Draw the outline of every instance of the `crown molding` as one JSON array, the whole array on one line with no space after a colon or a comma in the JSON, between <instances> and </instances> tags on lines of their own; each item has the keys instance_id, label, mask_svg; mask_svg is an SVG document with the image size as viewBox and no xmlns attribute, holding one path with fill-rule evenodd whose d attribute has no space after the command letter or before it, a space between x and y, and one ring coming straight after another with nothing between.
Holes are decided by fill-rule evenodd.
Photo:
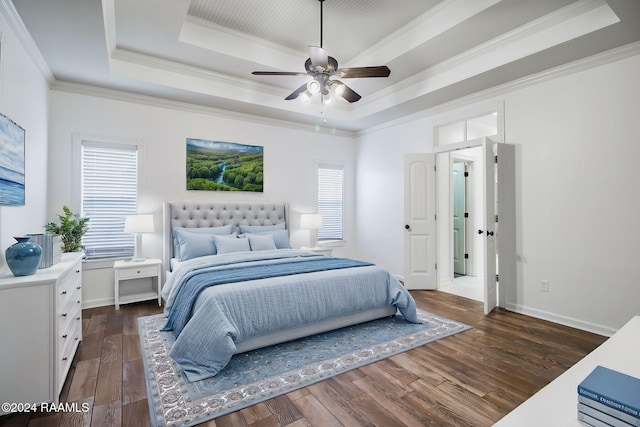
<instances>
[{"instance_id":1,"label":"crown molding","mask_svg":"<svg viewBox=\"0 0 640 427\"><path fill-rule=\"evenodd\" d=\"M635 42L559 66L497 86L435 106L395 120L389 121L368 129L356 132L358 137L367 135L446 112L471 104L489 101L493 98L499 97L518 90L556 79L629 58L640 55L640 42Z\"/></svg>"},{"instance_id":2,"label":"crown molding","mask_svg":"<svg viewBox=\"0 0 640 427\"><path fill-rule=\"evenodd\" d=\"M311 124L304 124L290 121L231 111L210 107L146 95L76 83L55 80L52 85L51 90L120 101L192 113L206 114L221 118L244 121L264 125L275 126L294 130L339 136L354 139L357 133L349 131L336 129L330 127Z\"/></svg>"},{"instance_id":3,"label":"crown molding","mask_svg":"<svg viewBox=\"0 0 640 427\"><path fill-rule=\"evenodd\" d=\"M28 31L11 0L0 0L0 16L5 19L21 46L22 46L50 87L55 78L41 54L35 42Z\"/></svg>"}]
</instances>

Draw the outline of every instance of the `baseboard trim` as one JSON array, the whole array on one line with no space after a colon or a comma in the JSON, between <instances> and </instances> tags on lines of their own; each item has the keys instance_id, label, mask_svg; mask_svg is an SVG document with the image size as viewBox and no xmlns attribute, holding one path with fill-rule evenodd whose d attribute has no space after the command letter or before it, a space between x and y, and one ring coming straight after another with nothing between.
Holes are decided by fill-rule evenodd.
<instances>
[{"instance_id":1,"label":"baseboard trim","mask_svg":"<svg viewBox=\"0 0 640 427\"><path fill-rule=\"evenodd\" d=\"M87 309L106 306L115 306L115 299L111 298L104 298L102 299L97 299L85 301L83 301L82 305L82 309Z\"/></svg>"},{"instance_id":2,"label":"baseboard trim","mask_svg":"<svg viewBox=\"0 0 640 427\"><path fill-rule=\"evenodd\" d=\"M559 324L571 327L604 336L612 336L617 330L612 328L561 315L516 304L507 302L505 307L507 310Z\"/></svg>"}]
</instances>

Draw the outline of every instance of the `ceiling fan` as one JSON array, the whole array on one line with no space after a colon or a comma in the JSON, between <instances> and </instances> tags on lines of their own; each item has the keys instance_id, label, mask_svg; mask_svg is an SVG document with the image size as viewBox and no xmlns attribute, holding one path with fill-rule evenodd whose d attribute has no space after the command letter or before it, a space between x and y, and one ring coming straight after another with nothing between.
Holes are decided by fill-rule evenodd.
<instances>
[{"instance_id":1,"label":"ceiling fan","mask_svg":"<svg viewBox=\"0 0 640 427\"><path fill-rule=\"evenodd\" d=\"M310 81L301 86L284 99L290 101L299 97L304 101L308 101L314 94L321 94L323 104L331 103L335 97L340 97L351 103L358 101L362 97L342 82L331 77L351 78L388 77L391 70L386 66L357 67L347 68L338 68L338 63L336 59L328 55L328 51L323 48L323 0L318 0L320 4L320 46L309 46L310 56L305 62L305 72L255 71L251 73L255 75L276 76L293 76L308 75L312 77Z\"/></svg>"}]
</instances>

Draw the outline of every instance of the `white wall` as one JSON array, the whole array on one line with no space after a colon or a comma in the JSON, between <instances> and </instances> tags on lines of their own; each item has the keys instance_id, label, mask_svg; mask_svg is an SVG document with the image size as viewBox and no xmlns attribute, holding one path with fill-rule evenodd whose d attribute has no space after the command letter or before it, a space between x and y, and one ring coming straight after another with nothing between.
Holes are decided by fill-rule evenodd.
<instances>
[{"instance_id":1,"label":"white wall","mask_svg":"<svg viewBox=\"0 0 640 427\"><path fill-rule=\"evenodd\" d=\"M640 56L634 56L616 62L524 87L464 108L418 119L364 135L360 139L358 166L358 247L360 257L371 259L375 253L377 262L397 273L402 273L404 253L402 219L403 193L403 158L405 153L431 151L432 126L452 121L445 116L471 116L473 111L486 111L486 105L504 104L506 142L516 144L518 269L518 287L510 290L506 300L510 309L574 326L607 334L613 332L640 311L640 293L635 270L640 254L637 238L640 234L640 192L635 188L638 181L635 164L640 156L637 123L640 107ZM540 280L549 280L550 293L540 292Z\"/></svg>"},{"instance_id":2,"label":"white wall","mask_svg":"<svg viewBox=\"0 0 640 427\"><path fill-rule=\"evenodd\" d=\"M162 202L169 200L259 200L290 203L292 222L291 242L295 246L308 245L308 231L298 229L299 213L315 211L315 162L340 162L345 165L346 195L354 194L356 140L351 137L316 132L313 128L296 128L224 114L202 108L182 108L175 104L164 102L153 105L154 100L144 99L145 104L54 90L51 94L50 155L48 212L52 218L66 204L72 207L73 193L80 186L72 180L72 142L74 134L87 135L111 139L138 140L144 144L142 179L139 212L155 214L156 234L143 236L142 255L148 258L162 258ZM186 191L186 141L187 137L226 141L263 146L265 167L264 193ZM85 270L85 306L113 303L113 277L111 271ZM348 203L345 217L347 246L335 249L337 255L350 255L353 251L354 207ZM79 212L80 206L73 206Z\"/></svg>"},{"instance_id":3,"label":"white wall","mask_svg":"<svg viewBox=\"0 0 640 427\"><path fill-rule=\"evenodd\" d=\"M15 242L14 237L30 233L41 233L46 222L47 141L47 122L48 86L45 78L26 51L14 30L7 20L7 11L0 5L0 112L26 130L25 153L25 206L4 206L0 204L0 269L6 269L4 250Z\"/></svg>"}]
</instances>

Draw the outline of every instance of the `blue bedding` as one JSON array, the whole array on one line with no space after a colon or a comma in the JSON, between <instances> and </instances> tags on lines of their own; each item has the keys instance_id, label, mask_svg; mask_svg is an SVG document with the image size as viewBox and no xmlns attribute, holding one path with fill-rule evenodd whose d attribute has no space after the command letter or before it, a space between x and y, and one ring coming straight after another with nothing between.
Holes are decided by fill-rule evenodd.
<instances>
[{"instance_id":1,"label":"blue bedding","mask_svg":"<svg viewBox=\"0 0 640 427\"><path fill-rule=\"evenodd\" d=\"M417 322L415 303L410 295L389 273L374 265L343 259L326 257L314 253L296 250L276 250L218 255L190 260L179 267L171 276L162 291L166 302L165 311L168 317L167 329L174 329L176 340L170 352L171 357L182 367L189 381L201 380L215 375L226 365L236 350L236 344L249 339L375 308L395 305L407 320Z\"/></svg>"}]
</instances>

